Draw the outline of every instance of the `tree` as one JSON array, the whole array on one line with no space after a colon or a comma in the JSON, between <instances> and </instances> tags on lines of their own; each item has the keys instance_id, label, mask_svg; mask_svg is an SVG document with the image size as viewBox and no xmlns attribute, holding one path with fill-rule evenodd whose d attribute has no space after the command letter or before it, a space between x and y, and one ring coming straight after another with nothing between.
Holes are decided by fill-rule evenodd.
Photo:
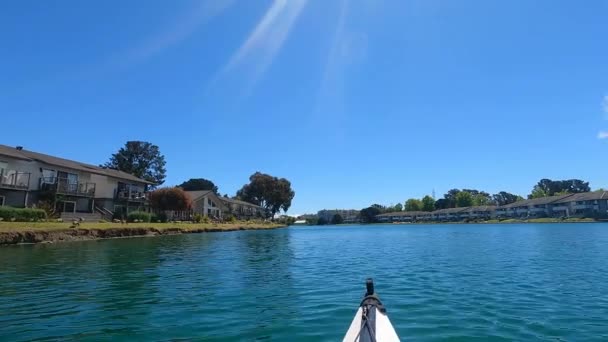
<instances>
[{"instance_id":1,"label":"tree","mask_svg":"<svg viewBox=\"0 0 608 342\"><path fill-rule=\"evenodd\" d=\"M456 195L455 199L456 203L456 207L469 207L473 205L473 195L469 192L461 191Z\"/></svg>"},{"instance_id":2,"label":"tree","mask_svg":"<svg viewBox=\"0 0 608 342\"><path fill-rule=\"evenodd\" d=\"M334 225L343 223L344 219L343 218L340 214L334 214L331 220L331 224L335 224Z\"/></svg>"},{"instance_id":3,"label":"tree","mask_svg":"<svg viewBox=\"0 0 608 342\"><path fill-rule=\"evenodd\" d=\"M473 205L476 206L483 206L491 204L492 200L489 194L487 196L483 194L479 193L480 194L473 195Z\"/></svg>"},{"instance_id":4,"label":"tree","mask_svg":"<svg viewBox=\"0 0 608 342\"><path fill-rule=\"evenodd\" d=\"M397 203L394 207L394 211L399 212L403 210L403 205L401 203Z\"/></svg>"},{"instance_id":5,"label":"tree","mask_svg":"<svg viewBox=\"0 0 608 342\"><path fill-rule=\"evenodd\" d=\"M456 196L462 191L458 189L450 189L444 196L445 201L446 205L445 208L455 208L456 206Z\"/></svg>"},{"instance_id":6,"label":"tree","mask_svg":"<svg viewBox=\"0 0 608 342\"><path fill-rule=\"evenodd\" d=\"M541 179L534 187L531 193L528 197L531 198L537 198L543 194L546 196L551 196L555 195L559 193L575 193L590 192L589 182L585 182L579 179L575 179L555 181L548 179Z\"/></svg>"},{"instance_id":7,"label":"tree","mask_svg":"<svg viewBox=\"0 0 608 342\"><path fill-rule=\"evenodd\" d=\"M166 187L164 188L160 188L150 192L149 197L150 206L154 209L158 211L166 211L170 210L177 211L187 210L191 208L191 200L189 196L185 193L183 189L175 187Z\"/></svg>"},{"instance_id":8,"label":"tree","mask_svg":"<svg viewBox=\"0 0 608 342\"><path fill-rule=\"evenodd\" d=\"M243 186L237 193L237 197L245 201L259 205L266 209L267 217L272 217L281 210L287 212L296 193L291 189L291 184L287 179L274 177L270 175L257 172L249 177L250 183Z\"/></svg>"},{"instance_id":9,"label":"tree","mask_svg":"<svg viewBox=\"0 0 608 342\"><path fill-rule=\"evenodd\" d=\"M370 206L370 207L362 209L360 212L360 218L363 223L372 223L377 221L376 216L380 214L381 212L379 208L374 206Z\"/></svg>"},{"instance_id":10,"label":"tree","mask_svg":"<svg viewBox=\"0 0 608 342\"><path fill-rule=\"evenodd\" d=\"M498 206L501 206L513 203L523 198L520 196L510 193L503 191L498 192L500 193L495 194L492 196L494 204Z\"/></svg>"},{"instance_id":11,"label":"tree","mask_svg":"<svg viewBox=\"0 0 608 342\"><path fill-rule=\"evenodd\" d=\"M435 201L434 206L436 210L443 209L449 208L448 207L449 203L448 202L446 199L442 198Z\"/></svg>"},{"instance_id":12,"label":"tree","mask_svg":"<svg viewBox=\"0 0 608 342\"><path fill-rule=\"evenodd\" d=\"M319 217L317 221L317 225L326 225L328 223L327 219L323 218L325 217Z\"/></svg>"},{"instance_id":13,"label":"tree","mask_svg":"<svg viewBox=\"0 0 608 342\"><path fill-rule=\"evenodd\" d=\"M427 212L431 212L435 210L435 201L431 196L427 195L423 197L421 201L421 210Z\"/></svg>"},{"instance_id":14,"label":"tree","mask_svg":"<svg viewBox=\"0 0 608 342\"><path fill-rule=\"evenodd\" d=\"M177 186L186 191L191 191L212 190L214 193L219 195L218 188L212 181L202 178L192 178Z\"/></svg>"},{"instance_id":15,"label":"tree","mask_svg":"<svg viewBox=\"0 0 608 342\"><path fill-rule=\"evenodd\" d=\"M148 142L140 141L128 141L119 151L111 156L109 161L101 166L104 167L119 170L133 175L153 183L154 184L148 188L152 189L163 184L166 176L165 160L164 156L160 153L159 147Z\"/></svg>"},{"instance_id":16,"label":"tree","mask_svg":"<svg viewBox=\"0 0 608 342\"><path fill-rule=\"evenodd\" d=\"M406 200L404 209L406 212L417 211L421 211L422 207L422 203L420 200L411 198L411 199Z\"/></svg>"}]
</instances>

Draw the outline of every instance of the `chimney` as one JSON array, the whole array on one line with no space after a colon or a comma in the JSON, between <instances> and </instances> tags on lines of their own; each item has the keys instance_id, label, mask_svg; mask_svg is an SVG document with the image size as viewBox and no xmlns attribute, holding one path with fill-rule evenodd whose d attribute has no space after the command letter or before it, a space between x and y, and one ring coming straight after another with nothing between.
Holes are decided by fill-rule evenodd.
<instances>
[{"instance_id":1,"label":"chimney","mask_svg":"<svg viewBox=\"0 0 608 342\"><path fill-rule=\"evenodd\" d=\"M23 146L16 146L16 149L20 151L23 150Z\"/></svg>"}]
</instances>

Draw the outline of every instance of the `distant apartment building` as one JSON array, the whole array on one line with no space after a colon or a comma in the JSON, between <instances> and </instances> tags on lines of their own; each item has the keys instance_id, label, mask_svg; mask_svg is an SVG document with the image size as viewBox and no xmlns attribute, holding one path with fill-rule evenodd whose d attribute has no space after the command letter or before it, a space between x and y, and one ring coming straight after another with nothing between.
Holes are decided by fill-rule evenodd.
<instances>
[{"instance_id":1,"label":"distant apartment building","mask_svg":"<svg viewBox=\"0 0 608 342\"><path fill-rule=\"evenodd\" d=\"M337 209L333 210L322 210L318 211L317 216L319 219L323 219L329 222L335 216L333 215L339 214L343 219L343 223L354 223L359 222L359 210L345 209Z\"/></svg>"},{"instance_id":2,"label":"distant apartment building","mask_svg":"<svg viewBox=\"0 0 608 342\"><path fill-rule=\"evenodd\" d=\"M103 217L110 218L116 213L125 213L135 210L142 210L147 208L146 186L152 183L127 173L97 166L26 150L21 147L12 147L0 144L0 205L16 207L34 207L39 205L42 200L51 203L55 206L55 211L64 216L77 213L92 214L96 217Z\"/></svg>"},{"instance_id":3,"label":"distant apartment building","mask_svg":"<svg viewBox=\"0 0 608 342\"><path fill-rule=\"evenodd\" d=\"M580 193L571 195L553 202L552 207L553 216L564 217L608 217L608 192L604 191L594 191L596 192Z\"/></svg>"}]
</instances>

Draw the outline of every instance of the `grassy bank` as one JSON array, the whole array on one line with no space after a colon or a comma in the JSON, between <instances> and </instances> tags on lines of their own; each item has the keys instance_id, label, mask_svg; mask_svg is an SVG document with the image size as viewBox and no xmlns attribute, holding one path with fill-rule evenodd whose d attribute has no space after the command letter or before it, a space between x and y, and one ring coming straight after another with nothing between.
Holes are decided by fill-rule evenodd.
<instances>
[{"instance_id":1,"label":"grassy bank","mask_svg":"<svg viewBox=\"0 0 608 342\"><path fill-rule=\"evenodd\" d=\"M72 227L72 223L54 222L0 222L0 245L6 245L24 243L36 243L85 240L128 237L166 235L244 230L271 229L285 227L283 225L267 222L245 222L223 223L132 223L124 224L97 222L83 222L77 227Z\"/></svg>"}]
</instances>

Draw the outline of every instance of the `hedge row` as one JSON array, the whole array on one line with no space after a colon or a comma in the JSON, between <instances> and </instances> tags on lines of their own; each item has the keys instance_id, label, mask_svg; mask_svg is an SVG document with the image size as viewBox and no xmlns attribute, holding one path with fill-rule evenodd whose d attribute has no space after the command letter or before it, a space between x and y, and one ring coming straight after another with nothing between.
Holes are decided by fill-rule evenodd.
<instances>
[{"instance_id":1,"label":"hedge row","mask_svg":"<svg viewBox=\"0 0 608 342\"><path fill-rule=\"evenodd\" d=\"M47 218L46 212L42 209L20 208L4 207L0 207L0 218L4 221L9 221L26 222L43 220Z\"/></svg>"},{"instance_id":2,"label":"hedge row","mask_svg":"<svg viewBox=\"0 0 608 342\"><path fill-rule=\"evenodd\" d=\"M152 216L150 213L140 211L136 211L128 214L127 218L128 222L133 222L137 220L139 222L144 222L148 223L151 222Z\"/></svg>"}]
</instances>

